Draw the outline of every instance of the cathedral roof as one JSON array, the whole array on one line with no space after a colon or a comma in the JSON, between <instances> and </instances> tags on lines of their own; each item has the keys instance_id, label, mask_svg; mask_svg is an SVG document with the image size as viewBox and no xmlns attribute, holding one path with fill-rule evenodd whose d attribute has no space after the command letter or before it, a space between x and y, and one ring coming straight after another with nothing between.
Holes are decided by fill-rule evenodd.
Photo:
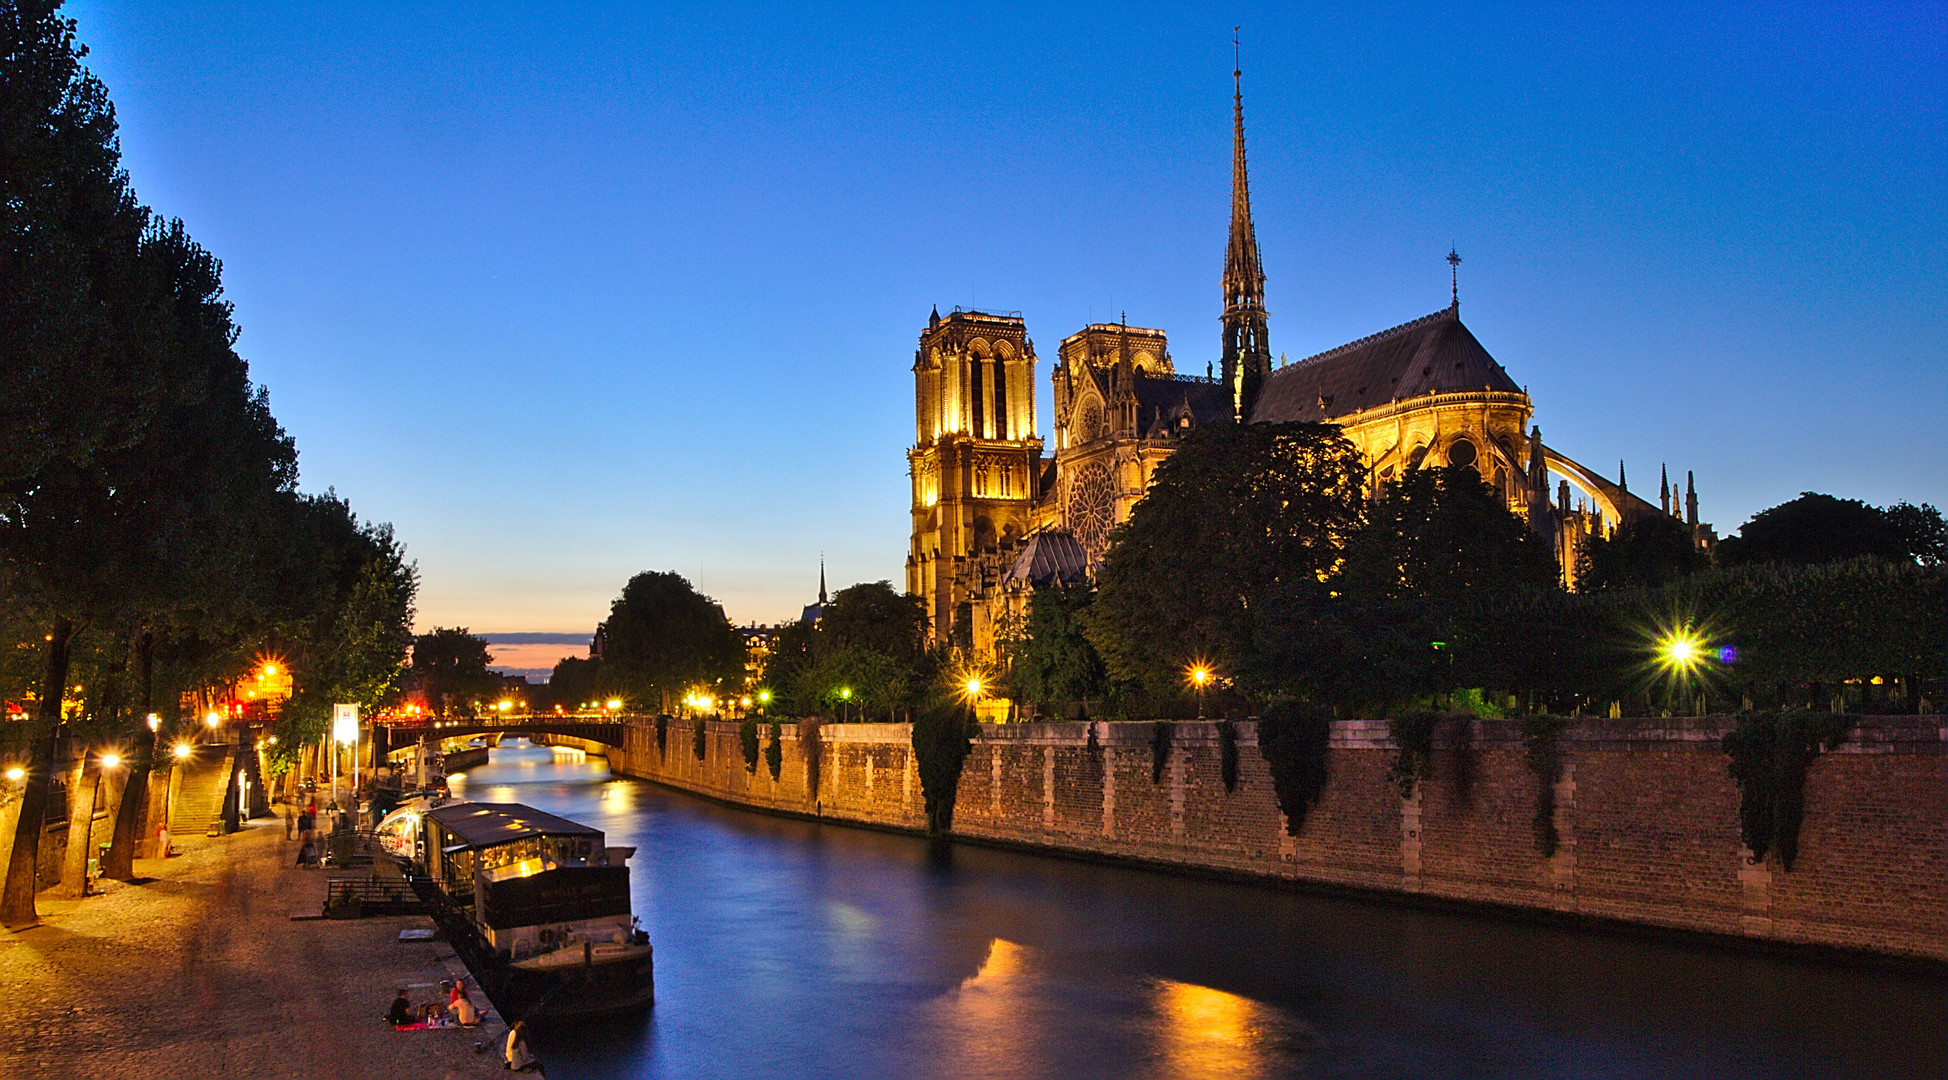
<instances>
[{"instance_id":1,"label":"cathedral roof","mask_svg":"<svg viewBox=\"0 0 1948 1080\"><path fill-rule=\"evenodd\" d=\"M1058 530L1045 530L1032 536L1010 567L1002 581L1004 587L1019 582L1031 587L1082 580L1087 574L1089 562L1086 550L1070 532Z\"/></svg>"},{"instance_id":2,"label":"cathedral roof","mask_svg":"<svg viewBox=\"0 0 1948 1080\"><path fill-rule=\"evenodd\" d=\"M1252 422L1325 421L1405 399L1444 393L1491 391L1521 394L1522 390L1459 320L1458 307L1451 307L1319 354L1273 372L1264 383L1251 414Z\"/></svg>"},{"instance_id":3,"label":"cathedral roof","mask_svg":"<svg viewBox=\"0 0 1948 1080\"><path fill-rule=\"evenodd\" d=\"M1185 376L1153 376L1139 371L1132 387L1138 404L1138 431L1147 434L1158 428L1172 428L1180 417L1188 414L1196 425L1231 420L1230 397L1226 387L1214 380Z\"/></svg>"}]
</instances>

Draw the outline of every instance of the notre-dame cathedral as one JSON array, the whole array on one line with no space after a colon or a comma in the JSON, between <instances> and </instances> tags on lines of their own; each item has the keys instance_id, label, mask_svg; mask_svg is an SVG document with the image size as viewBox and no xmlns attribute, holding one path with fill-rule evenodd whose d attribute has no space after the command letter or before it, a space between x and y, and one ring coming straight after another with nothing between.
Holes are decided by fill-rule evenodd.
<instances>
[{"instance_id":1,"label":"notre-dame cathedral","mask_svg":"<svg viewBox=\"0 0 1948 1080\"><path fill-rule=\"evenodd\" d=\"M1460 321L1457 286L1448 307L1299 361L1272 365L1262 266L1251 218L1239 73L1234 72L1233 199L1224 271L1221 357L1216 375L1178 374L1163 330L1105 323L1088 325L1061 341L1053 368L1053 454L1046 457L1035 411L1035 348L1019 313L932 312L915 353L916 443L908 452L912 491L912 536L907 562L907 590L926 599L934 635L989 658L1038 585L1083 580L1100 564L1115 526L1123 523L1183 434L1203 424L1314 421L1337 423L1364 455L1372 491L1406 470L1437 464L1473 466L1541 536L1551 539L1568 582L1580 541L1645 515L1681 516L1701 547L1716 539L1698 517L1695 489L1688 477L1682 501L1666 477L1658 506L1629 493L1622 470L1612 483L1543 444L1529 397Z\"/></svg>"}]
</instances>

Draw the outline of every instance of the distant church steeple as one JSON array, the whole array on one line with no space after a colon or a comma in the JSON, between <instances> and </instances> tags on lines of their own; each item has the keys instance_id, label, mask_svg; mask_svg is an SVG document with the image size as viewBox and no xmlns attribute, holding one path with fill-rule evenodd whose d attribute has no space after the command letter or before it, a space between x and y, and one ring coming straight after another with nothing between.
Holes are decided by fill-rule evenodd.
<instances>
[{"instance_id":1,"label":"distant church steeple","mask_svg":"<svg viewBox=\"0 0 1948 1080\"><path fill-rule=\"evenodd\" d=\"M1264 275L1250 210L1241 90L1241 64L1236 63L1238 43L1234 32L1234 142L1232 214L1222 283L1224 292L1222 377L1230 392L1233 417L1244 422L1270 369L1264 300Z\"/></svg>"},{"instance_id":2,"label":"distant church steeple","mask_svg":"<svg viewBox=\"0 0 1948 1080\"><path fill-rule=\"evenodd\" d=\"M822 556L821 555L820 572L819 603L821 607L827 603L827 589L825 569Z\"/></svg>"}]
</instances>

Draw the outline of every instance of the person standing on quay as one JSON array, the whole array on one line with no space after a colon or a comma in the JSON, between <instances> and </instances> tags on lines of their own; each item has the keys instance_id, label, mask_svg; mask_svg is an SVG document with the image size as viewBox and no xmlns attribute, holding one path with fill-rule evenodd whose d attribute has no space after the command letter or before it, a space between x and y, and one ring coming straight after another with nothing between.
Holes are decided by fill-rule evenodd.
<instances>
[{"instance_id":1,"label":"person standing on quay","mask_svg":"<svg viewBox=\"0 0 1948 1080\"><path fill-rule=\"evenodd\" d=\"M542 1070L539 1060L534 1057L527 1044L524 1033L525 1021L516 1021L510 1028L506 1039L505 1050L506 1067L511 1071L520 1072L531 1072L541 1076Z\"/></svg>"}]
</instances>

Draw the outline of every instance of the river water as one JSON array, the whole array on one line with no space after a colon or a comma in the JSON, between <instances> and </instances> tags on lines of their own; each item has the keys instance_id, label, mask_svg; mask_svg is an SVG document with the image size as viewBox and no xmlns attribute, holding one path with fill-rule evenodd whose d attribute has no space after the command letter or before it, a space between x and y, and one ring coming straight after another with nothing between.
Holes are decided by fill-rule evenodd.
<instances>
[{"instance_id":1,"label":"river water","mask_svg":"<svg viewBox=\"0 0 1948 1080\"><path fill-rule=\"evenodd\" d=\"M633 845L633 903L656 948L657 1005L648 1017L535 1040L551 1080L580 1078L1007 1078L1471 1078L1948 1077L1948 990L1939 981L1615 935L1576 932L1185 878L759 815L610 775L602 759L518 744L453 784L462 798L526 803L604 830L611 845Z\"/></svg>"}]
</instances>

